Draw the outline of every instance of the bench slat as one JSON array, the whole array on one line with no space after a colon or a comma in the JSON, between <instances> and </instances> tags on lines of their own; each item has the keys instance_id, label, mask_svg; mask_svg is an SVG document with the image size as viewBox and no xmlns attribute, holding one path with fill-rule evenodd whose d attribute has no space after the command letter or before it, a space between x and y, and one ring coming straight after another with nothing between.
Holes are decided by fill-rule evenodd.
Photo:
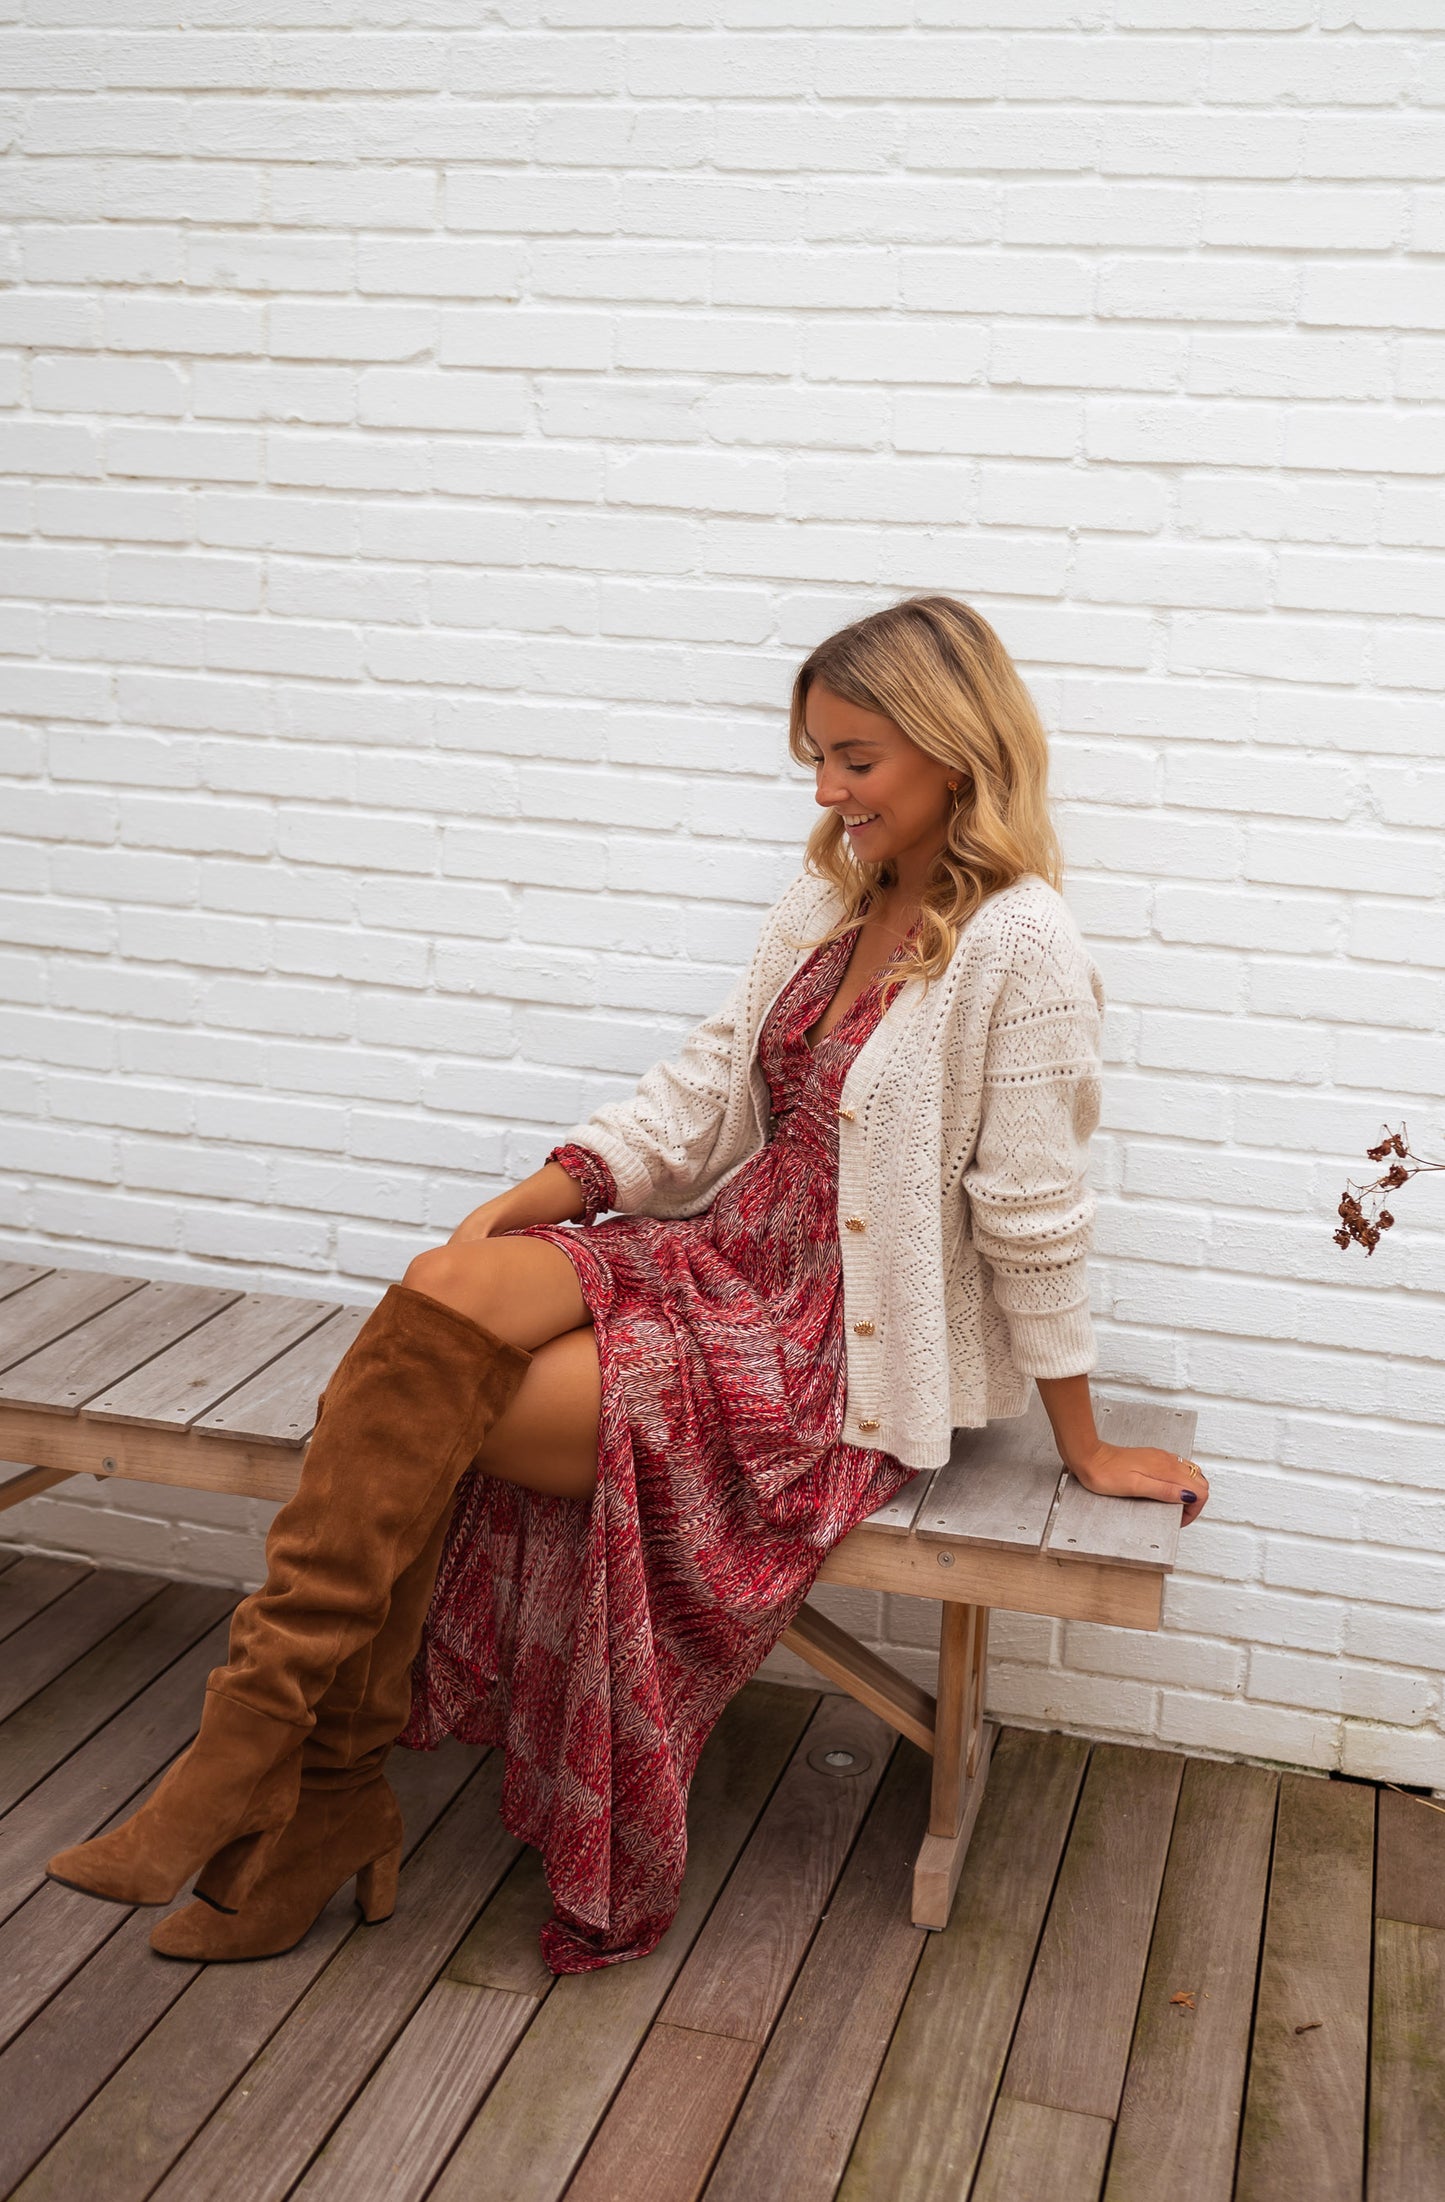
<instances>
[{"instance_id":1,"label":"bench slat","mask_svg":"<svg viewBox=\"0 0 1445 2202\"><path fill-rule=\"evenodd\" d=\"M241 1297L238 1291L159 1281L118 1301L71 1332L11 1367L0 1379L0 1398L55 1413L74 1414L83 1401L114 1385Z\"/></svg>"},{"instance_id":2,"label":"bench slat","mask_svg":"<svg viewBox=\"0 0 1445 2202\"><path fill-rule=\"evenodd\" d=\"M1054 1559L1108 1561L1120 1565L1154 1570L1171 1568L1176 1561L1182 1514L1180 1503L1102 1496L1088 1491L1072 1476L1067 1479L1046 1538L1045 1550ZM1099 1399L1096 1419L1101 1437L1114 1444L1126 1446L1157 1446L1188 1459L1197 1421L1196 1413L1147 1401ZM1186 1472L1181 1471L1180 1489L1189 1480Z\"/></svg>"},{"instance_id":3,"label":"bench slat","mask_svg":"<svg viewBox=\"0 0 1445 2202\"><path fill-rule=\"evenodd\" d=\"M87 1271L56 1270L46 1273L0 1302L0 1371L6 1370L71 1331L105 1308L141 1290L146 1282L144 1278Z\"/></svg>"},{"instance_id":4,"label":"bench slat","mask_svg":"<svg viewBox=\"0 0 1445 2202\"><path fill-rule=\"evenodd\" d=\"M28 1285L51 1273L49 1268L42 1265L34 1265L3 1261L0 1265L0 1300L7 1298Z\"/></svg>"},{"instance_id":5,"label":"bench slat","mask_svg":"<svg viewBox=\"0 0 1445 2202\"><path fill-rule=\"evenodd\" d=\"M961 1541L1011 1549L1039 1550L1062 1470L1042 1403L1036 1392L1025 1415L982 1428L956 1430L949 1462L937 1475L915 1525L915 1535L926 1541Z\"/></svg>"},{"instance_id":6,"label":"bench slat","mask_svg":"<svg viewBox=\"0 0 1445 2202\"><path fill-rule=\"evenodd\" d=\"M194 1427L200 1434L213 1433L287 1447L304 1445L315 1423L317 1397L371 1312L369 1307L344 1307L196 1421Z\"/></svg>"},{"instance_id":7,"label":"bench slat","mask_svg":"<svg viewBox=\"0 0 1445 2202\"><path fill-rule=\"evenodd\" d=\"M866 1525L871 1529L888 1535L907 1536L913 1529L915 1520L927 1497L934 1475L932 1471L921 1471L892 1498L866 1518Z\"/></svg>"},{"instance_id":8,"label":"bench slat","mask_svg":"<svg viewBox=\"0 0 1445 2202\"><path fill-rule=\"evenodd\" d=\"M335 1302L253 1293L245 1296L115 1386L101 1393L81 1408L81 1417L170 1429L185 1429L337 1311Z\"/></svg>"}]
</instances>

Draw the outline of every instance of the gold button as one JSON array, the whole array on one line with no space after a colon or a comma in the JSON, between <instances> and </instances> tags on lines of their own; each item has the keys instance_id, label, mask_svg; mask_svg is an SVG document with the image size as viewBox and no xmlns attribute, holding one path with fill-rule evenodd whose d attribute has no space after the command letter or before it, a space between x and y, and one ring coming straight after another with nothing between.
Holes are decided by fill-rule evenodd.
<instances>
[{"instance_id":1,"label":"gold button","mask_svg":"<svg viewBox=\"0 0 1445 2202\"><path fill-rule=\"evenodd\" d=\"M866 1228L865 1220L861 1217L852 1216L846 1219L846 1228L854 1232L863 1232Z\"/></svg>"},{"instance_id":2,"label":"gold button","mask_svg":"<svg viewBox=\"0 0 1445 2202\"><path fill-rule=\"evenodd\" d=\"M856 1112L850 1108L840 1107L837 1112L839 1116L851 1122L855 1120Z\"/></svg>"},{"instance_id":3,"label":"gold button","mask_svg":"<svg viewBox=\"0 0 1445 2202\"><path fill-rule=\"evenodd\" d=\"M878 1421L874 1419L859 1418L858 1427L861 1430L875 1430L880 1426Z\"/></svg>"},{"instance_id":4,"label":"gold button","mask_svg":"<svg viewBox=\"0 0 1445 2202\"><path fill-rule=\"evenodd\" d=\"M870 1336L874 1334L875 1326L871 1320L861 1320L852 1325L855 1333L865 1336Z\"/></svg>"}]
</instances>

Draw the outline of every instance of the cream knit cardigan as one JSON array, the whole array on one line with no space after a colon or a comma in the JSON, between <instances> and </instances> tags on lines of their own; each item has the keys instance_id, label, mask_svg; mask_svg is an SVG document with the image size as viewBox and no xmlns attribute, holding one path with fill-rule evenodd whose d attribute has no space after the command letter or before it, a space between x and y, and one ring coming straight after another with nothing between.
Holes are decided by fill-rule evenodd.
<instances>
[{"instance_id":1,"label":"cream knit cardigan","mask_svg":"<svg viewBox=\"0 0 1445 2202\"><path fill-rule=\"evenodd\" d=\"M953 1429L1023 1412L1033 1378L1083 1373L1095 1361L1085 1262L1095 1203L1083 1173L1099 1106L1100 979L1062 898L1042 879L1029 874L987 900L963 929L945 974L926 987L918 976L906 981L849 1068L840 1095L838 1206L847 1374L845 1440L886 1451L916 1470L944 1464ZM646 1072L631 1099L604 1104L565 1136L600 1153L614 1173L619 1211L675 1218L700 1212L766 1140L771 1107L757 1047L765 1016L816 940L843 912L831 884L804 870L766 915L752 959L719 1010L694 1028L675 1057Z\"/></svg>"}]
</instances>

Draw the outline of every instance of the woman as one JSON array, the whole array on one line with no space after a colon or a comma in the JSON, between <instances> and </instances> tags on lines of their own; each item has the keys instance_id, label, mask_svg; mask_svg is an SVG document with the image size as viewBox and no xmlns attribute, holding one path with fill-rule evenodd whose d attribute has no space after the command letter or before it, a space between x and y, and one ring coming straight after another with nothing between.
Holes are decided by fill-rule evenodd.
<instances>
[{"instance_id":1,"label":"woman","mask_svg":"<svg viewBox=\"0 0 1445 2202\"><path fill-rule=\"evenodd\" d=\"M860 621L815 649L795 679L789 747L815 770L819 821L804 869L766 918L753 959L723 1005L624 1102L601 1106L520 1186L484 1204L390 1288L330 1381L296 1494L272 1525L266 1584L236 1608L228 1664L211 1674L198 1739L125 1825L51 1860L55 1878L115 1901L166 1903L193 1873L201 1901L159 1924L154 1947L183 1958L264 1956L292 1946L352 1873L364 1917L385 1918L394 1901L402 1827L382 1763L394 1739L429 1747L450 1733L506 1747L505 1824L542 1850L556 1909L542 1942L554 1971L584 1970L647 1952L672 1920L683 1874L687 1788L708 1730L793 1617L829 1548L919 1471L943 1464L953 1428L1021 1412L1037 1381L1064 1465L1092 1491L1181 1502L1196 1520L1208 1490L1196 1467L1162 1451L1104 1445L1093 1426L1085 1255L1093 1209L1083 1172L1098 1108L1099 981L1057 890L1059 857L1045 802L1046 739L1025 687L988 623L946 597L918 597Z\"/></svg>"}]
</instances>

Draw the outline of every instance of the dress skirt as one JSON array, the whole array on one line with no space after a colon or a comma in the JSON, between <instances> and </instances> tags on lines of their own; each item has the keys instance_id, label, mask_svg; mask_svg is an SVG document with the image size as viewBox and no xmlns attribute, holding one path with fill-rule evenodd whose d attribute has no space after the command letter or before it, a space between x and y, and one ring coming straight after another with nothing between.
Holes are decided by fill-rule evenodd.
<instances>
[{"instance_id":1,"label":"dress skirt","mask_svg":"<svg viewBox=\"0 0 1445 2202\"><path fill-rule=\"evenodd\" d=\"M838 1098L850 1064L886 1009L887 978L877 973L816 1049L805 1038L834 994L850 959L857 928L815 950L780 993L758 1041L773 1112L769 1139L695 1216L598 1215L614 1203L616 1187L605 1161L584 1146L553 1149L588 1199L583 1224L524 1227L568 1253L594 1325L601 1377L597 1486L589 1501L544 1496L472 1470L462 1479L414 1673L412 1710L401 1743L431 1749L450 1735L505 1750L502 1819L512 1834L540 1849L555 1909L540 1938L553 1972L584 1971L646 1954L663 1935L678 1907L686 1856L686 1797L700 1751L719 1714L788 1627L830 1549L913 1475L891 1454L843 1442L846 1384L841 1265L836 1227Z\"/></svg>"}]
</instances>

